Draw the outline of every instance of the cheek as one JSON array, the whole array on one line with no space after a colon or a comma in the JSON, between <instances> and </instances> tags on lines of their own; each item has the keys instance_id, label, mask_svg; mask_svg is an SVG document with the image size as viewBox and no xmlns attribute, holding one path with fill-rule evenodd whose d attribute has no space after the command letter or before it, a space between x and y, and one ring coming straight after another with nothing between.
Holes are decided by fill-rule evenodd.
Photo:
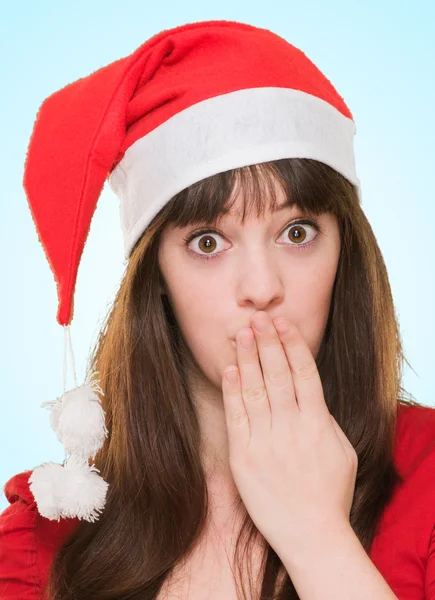
<instances>
[{"instance_id":1,"label":"cheek","mask_svg":"<svg viewBox=\"0 0 435 600\"><path fill-rule=\"evenodd\" d=\"M296 292L294 281L292 285L289 289L291 290L288 305L291 310L290 319L293 319L314 356L316 356L323 338L330 310L332 295L336 272L336 264L327 263L323 265L319 265L319 268L311 270L309 276L301 274Z\"/></svg>"},{"instance_id":2,"label":"cheek","mask_svg":"<svg viewBox=\"0 0 435 600\"><path fill-rule=\"evenodd\" d=\"M209 289L187 288L171 290L171 300L174 313L180 329L188 345L199 364L203 366L202 362L210 367L224 353L223 359L231 358L231 348L233 348L229 339L230 333L228 327L232 320L232 316L229 311L232 304L230 300L223 295L222 289L213 289L210 285Z\"/></svg>"},{"instance_id":3,"label":"cheek","mask_svg":"<svg viewBox=\"0 0 435 600\"><path fill-rule=\"evenodd\" d=\"M324 271L317 273L313 273L305 283L305 287L297 301L300 306L302 311L308 316L312 316L319 315L320 320L326 314L328 313L332 295L334 280L334 273L330 274Z\"/></svg>"}]
</instances>

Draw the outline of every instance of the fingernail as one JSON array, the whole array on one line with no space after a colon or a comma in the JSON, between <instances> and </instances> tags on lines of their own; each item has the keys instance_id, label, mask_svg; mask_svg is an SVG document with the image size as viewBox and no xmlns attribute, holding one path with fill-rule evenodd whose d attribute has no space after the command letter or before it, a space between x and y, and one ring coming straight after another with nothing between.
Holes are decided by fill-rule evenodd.
<instances>
[{"instance_id":1,"label":"fingernail","mask_svg":"<svg viewBox=\"0 0 435 600\"><path fill-rule=\"evenodd\" d=\"M257 332L264 332L268 329L269 325L269 319L264 315L257 315L254 320L253 323L255 328Z\"/></svg>"}]
</instances>

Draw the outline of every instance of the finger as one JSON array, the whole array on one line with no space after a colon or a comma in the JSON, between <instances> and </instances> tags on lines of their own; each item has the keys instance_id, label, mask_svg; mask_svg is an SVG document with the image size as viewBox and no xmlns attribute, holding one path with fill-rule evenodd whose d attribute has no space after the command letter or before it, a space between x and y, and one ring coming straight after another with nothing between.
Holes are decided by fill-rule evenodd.
<instances>
[{"instance_id":1,"label":"finger","mask_svg":"<svg viewBox=\"0 0 435 600\"><path fill-rule=\"evenodd\" d=\"M292 414L299 413L293 380L289 363L280 338L271 319L267 313L260 311L255 314L252 321L256 339L259 357L271 409L272 426L290 418ZM261 324L263 320L262 331L257 331L257 324Z\"/></svg>"},{"instance_id":2,"label":"finger","mask_svg":"<svg viewBox=\"0 0 435 600\"><path fill-rule=\"evenodd\" d=\"M273 323L278 331L281 342L289 363L292 375L297 403L300 411L305 412L318 418L329 419L329 411L324 399L323 389L320 377L315 360L310 349L305 341L296 325L287 320L281 319Z\"/></svg>"},{"instance_id":3,"label":"finger","mask_svg":"<svg viewBox=\"0 0 435 600\"><path fill-rule=\"evenodd\" d=\"M258 435L261 439L271 430L271 411L266 388L260 363L254 334L251 328L243 328L236 334L238 362L241 381L242 396L249 421L251 439ZM243 343L250 338L252 344L250 348L243 347Z\"/></svg>"},{"instance_id":4,"label":"finger","mask_svg":"<svg viewBox=\"0 0 435 600\"><path fill-rule=\"evenodd\" d=\"M225 416L229 445L229 455L231 459L241 456L249 444L250 433L249 426L249 421L242 396L239 370L234 364L225 369L222 378L222 387ZM229 371L237 376L229 381L226 374Z\"/></svg>"}]
</instances>

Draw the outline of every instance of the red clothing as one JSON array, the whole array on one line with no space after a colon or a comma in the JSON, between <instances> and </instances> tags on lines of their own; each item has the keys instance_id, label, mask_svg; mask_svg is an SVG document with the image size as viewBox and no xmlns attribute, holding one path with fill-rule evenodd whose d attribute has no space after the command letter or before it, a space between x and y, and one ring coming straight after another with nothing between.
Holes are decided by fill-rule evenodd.
<instances>
[{"instance_id":1,"label":"red clothing","mask_svg":"<svg viewBox=\"0 0 435 600\"><path fill-rule=\"evenodd\" d=\"M400 600L435 600L435 408L400 406L395 447L395 464L406 482L395 490L393 497L382 516L378 533L373 542L370 558ZM5 485L5 494L10 504L0 515L0 600L39 600L47 581L52 559L56 550L79 523L78 519L62 519L58 522L49 520L39 515L27 482L31 471L25 471L12 477Z\"/></svg>"}]
</instances>

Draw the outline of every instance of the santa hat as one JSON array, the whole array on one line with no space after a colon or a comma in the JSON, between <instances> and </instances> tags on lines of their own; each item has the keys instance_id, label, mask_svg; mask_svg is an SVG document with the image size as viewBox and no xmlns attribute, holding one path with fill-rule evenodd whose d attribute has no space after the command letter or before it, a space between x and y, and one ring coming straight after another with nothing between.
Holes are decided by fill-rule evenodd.
<instances>
[{"instance_id":1,"label":"santa hat","mask_svg":"<svg viewBox=\"0 0 435 600\"><path fill-rule=\"evenodd\" d=\"M49 519L69 517L95 521L105 506L108 484L89 463L108 436L100 396L103 392L93 372L85 384L65 392L66 350L69 345L75 387L76 382L70 332L77 272L93 215L106 178L119 199L125 255L128 259L135 245L153 218L173 196L188 186L217 173L257 163L292 157L316 159L332 167L355 185L361 203L360 183L356 175L353 142L356 129L351 112L332 84L303 52L278 35L266 29L235 21L214 20L185 24L156 34L132 53L68 85L45 99L37 114L25 164L24 186L37 232L56 281L58 300L57 322L64 327L63 396L42 404L51 408L50 423L65 449L65 464L45 463L33 469L29 482L40 514Z\"/></svg>"}]
</instances>

